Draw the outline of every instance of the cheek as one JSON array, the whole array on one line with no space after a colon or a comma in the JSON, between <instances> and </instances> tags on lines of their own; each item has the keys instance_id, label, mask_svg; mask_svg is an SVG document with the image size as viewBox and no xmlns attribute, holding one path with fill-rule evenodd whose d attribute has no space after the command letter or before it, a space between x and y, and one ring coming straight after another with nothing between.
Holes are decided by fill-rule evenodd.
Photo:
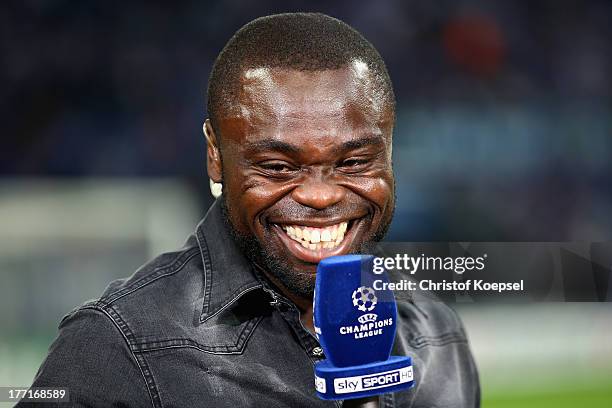
<instances>
[{"instance_id":1,"label":"cheek","mask_svg":"<svg viewBox=\"0 0 612 408\"><path fill-rule=\"evenodd\" d=\"M230 196L234 202L239 202L241 207L237 210L242 214L242 224L249 227L246 228L256 231L261 225L258 219L261 212L271 207L279 201L295 187L294 185L276 183L262 180L257 177L243 177L238 187L230 192Z\"/></svg>"},{"instance_id":2,"label":"cheek","mask_svg":"<svg viewBox=\"0 0 612 408\"><path fill-rule=\"evenodd\" d=\"M354 188L358 193L369 201L375 204L379 208L381 212L385 212L388 207L393 204L393 177L389 175L385 175L380 177L363 179L354 184Z\"/></svg>"}]
</instances>

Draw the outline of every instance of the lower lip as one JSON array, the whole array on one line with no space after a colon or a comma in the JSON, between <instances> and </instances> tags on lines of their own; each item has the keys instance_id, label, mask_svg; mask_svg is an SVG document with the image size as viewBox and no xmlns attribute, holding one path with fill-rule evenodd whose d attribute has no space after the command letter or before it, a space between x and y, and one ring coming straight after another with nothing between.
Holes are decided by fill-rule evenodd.
<instances>
[{"instance_id":1,"label":"lower lip","mask_svg":"<svg viewBox=\"0 0 612 408\"><path fill-rule=\"evenodd\" d=\"M333 248L323 248L315 250L308 249L304 247L299 243L288 236L284 230L278 225L273 225L277 233L281 240L291 253L300 260L310 263L317 263L325 258L337 255L345 254L354 240L362 219L359 219L349 223L351 226L346 232L344 238L339 245Z\"/></svg>"}]
</instances>

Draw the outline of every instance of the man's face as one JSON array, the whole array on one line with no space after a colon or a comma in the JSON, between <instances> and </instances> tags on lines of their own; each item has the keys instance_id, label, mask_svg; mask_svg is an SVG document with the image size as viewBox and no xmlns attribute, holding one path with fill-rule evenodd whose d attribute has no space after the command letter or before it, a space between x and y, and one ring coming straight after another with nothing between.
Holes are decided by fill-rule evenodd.
<instances>
[{"instance_id":1,"label":"man's face","mask_svg":"<svg viewBox=\"0 0 612 408\"><path fill-rule=\"evenodd\" d=\"M223 193L227 218L240 244L250 258L297 295L308 296L312 294L317 263L325 257L363 251L369 244L382 238L391 220L394 207L394 182L391 162L392 108L385 103L378 85L362 62L342 69L310 72L285 69L256 68L245 71L240 81L240 93L232 110L221 115L214 130L221 146Z\"/></svg>"}]
</instances>

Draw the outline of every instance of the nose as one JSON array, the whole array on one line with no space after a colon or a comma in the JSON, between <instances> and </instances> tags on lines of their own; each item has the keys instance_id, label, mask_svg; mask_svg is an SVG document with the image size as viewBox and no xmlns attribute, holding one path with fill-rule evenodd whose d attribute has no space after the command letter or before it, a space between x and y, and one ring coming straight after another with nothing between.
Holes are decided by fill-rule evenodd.
<instances>
[{"instance_id":1,"label":"nose","mask_svg":"<svg viewBox=\"0 0 612 408\"><path fill-rule=\"evenodd\" d=\"M346 192L344 188L335 184L329 183L322 179L315 180L311 179L302 184L293 190L292 194L292 198L299 203L303 205L314 209L321 210L340 202L345 196Z\"/></svg>"}]
</instances>

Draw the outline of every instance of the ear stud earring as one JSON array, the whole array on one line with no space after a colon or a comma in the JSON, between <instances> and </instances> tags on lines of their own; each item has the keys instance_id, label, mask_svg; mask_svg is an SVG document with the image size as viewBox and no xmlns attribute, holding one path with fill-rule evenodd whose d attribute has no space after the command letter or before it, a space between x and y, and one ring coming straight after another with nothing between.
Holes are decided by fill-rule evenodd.
<instances>
[{"instance_id":1,"label":"ear stud earring","mask_svg":"<svg viewBox=\"0 0 612 408\"><path fill-rule=\"evenodd\" d=\"M211 193L215 199L219 197L222 193L222 183L219 183L215 182L211 179L209 179L209 184ZM206 139L209 144L210 142L210 136L207 131L206 124L204 124L203 129L204 134Z\"/></svg>"},{"instance_id":2,"label":"ear stud earring","mask_svg":"<svg viewBox=\"0 0 612 408\"><path fill-rule=\"evenodd\" d=\"M215 182L211 179L209 179L209 182L211 193L215 199L222 195L222 188L223 187L222 183L217 183Z\"/></svg>"}]
</instances>

